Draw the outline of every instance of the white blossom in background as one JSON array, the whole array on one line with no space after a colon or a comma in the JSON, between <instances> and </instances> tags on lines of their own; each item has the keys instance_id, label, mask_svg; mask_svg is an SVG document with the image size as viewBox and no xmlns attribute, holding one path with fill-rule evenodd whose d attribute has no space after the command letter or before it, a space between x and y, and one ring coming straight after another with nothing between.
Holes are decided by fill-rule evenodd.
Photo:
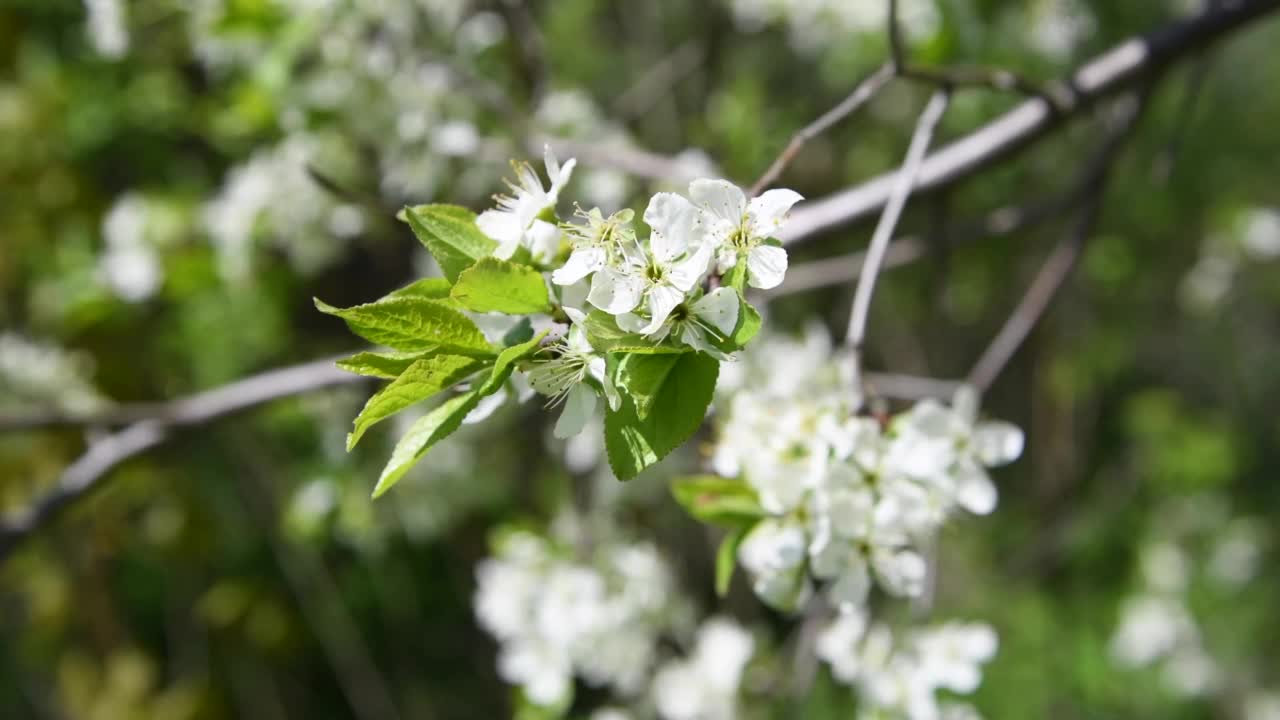
<instances>
[{"instance_id":1,"label":"white blossom in background","mask_svg":"<svg viewBox=\"0 0 1280 720\"><path fill-rule=\"evenodd\" d=\"M85 0L85 8L87 13L86 30L91 44L100 55L112 59L122 58L128 51L130 42L125 13L124 0Z\"/></svg>"},{"instance_id":2,"label":"white blossom in background","mask_svg":"<svg viewBox=\"0 0 1280 720\"><path fill-rule=\"evenodd\" d=\"M1039 0L1031 5L1023 22L1026 26L1025 35L1033 47L1050 58L1061 61L1067 59L1096 30L1096 20L1087 5L1079 0Z\"/></svg>"},{"instance_id":3,"label":"white blossom in background","mask_svg":"<svg viewBox=\"0 0 1280 720\"><path fill-rule=\"evenodd\" d=\"M786 23L792 47L798 52L809 54L820 52L854 34L883 34L887 19L887 4L882 2L850 2L846 0L728 0L736 25L742 32L756 32L773 23ZM899 7L899 22L905 36L914 40L923 40L935 34L939 28L940 16L933 0L904 0Z\"/></svg>"},{"instance_id":4,"label":"white blossom in background","mask_svg":"<svg viewBox=\"0 0 1280 720\"><path fill-rule=\"evenodd\" d=\"M1211 495L1195 495L1169 501L1155 513L1162 520L1150 532L1138 559L1138 589L1122 603L1116 627L1110 641L1110 656L1118 668L1125 670L1153 668L1170 691L1184 697L1202 697L1239 690L1239 681L1228 681L1230 670L1215 657L1192 610L1191 593L1194 588L1203 593L1210 591L1235 596L1255 577L1262 552L1257 524L1251 518L1231 517L1218 497Z\"/></svg>"},{"instance_id":5,"label":"white blossom in background","mask_svg":"<svg viewBox=\"0 0 1280 720\"><path fill-rule=\"evenodd\" d=\"M740 478L754 490L768 518L752 528L739 548L739 558L758 596L770 605L787 611L801 605L818 582L834 605L847 612L862 607L874 585L894 595L913 596L922 592L928 568L918 548L958 509L981 515L994 510L997 492L986 470L1016 460L1023 448L1022 431L1008 423L978 419L977 396L970 389L961 389L950 404L926 400L885 422L859 415L858 401L839 362L819 361L830 342L814 339L820 331L812 330L803 342L761 338L745 354L739 372L746 380L719 405L717 442L711 459L718 474ZM780 378L753 383L757 377ZM809 382L799 385L797 374Z\"/></svg>"},{"instance_id":6,"label":"white blossom in background","mask_svg":"<svg viewBox=\"0 0 1280 720\"><path fill-rule=\"evenodd\" d=\"M161 252L178 243L186 232L189 220L185 203L158 195L130 191L119 196L105 215L102 222L103 251L99 258L98 275L105 285L120 299L130 302L139 302L152 297L162 285L164 274Z\"/></svg>"},{"instance_id":7,"label":"white blossom in background","mask_svg":"<svg viewBox=\"0 0 1280 720\"><path fill-rule=\"evenodd\" d=\"M538 705L553 706L567 699L575 675L594 686L606 686L623 695L633 697L643 691L656 658L658 637L674 613L674 588L670 570L652 545L618 542L597 544L589 561L577 560L551 540L524 530L511 530L498 541L495 554L478 565L475 610L481 625L501 642L498 671L507 682L520 686L528 699Z\"/></svg>"},{"instance_id":8,"label":"white blossom in background","mask_svg":"<svg viewBox=\"0 0 1280 720\"><path fill-rule=\"evenodd\" d=\"M1243 720L1280 720L1280 691L1254 691L1245 698L1244 705Z\"/></svg>"},{"instance_id":9,"label":"white blossom in background","mask_svg":"<svg viewBox=\"0 0 1280 720\"><path fill-rule=\"evenodd\" d=\"M292 134L275 147L258 151L245 163L231 170L220 192L204 205L202 216L203 224L218 254L222 273L228 280L243 281L252 271L253 253L259 241L284 250L295 269L305 274L316 272L337 258L346 242L364 231L364 215L358 207L337 201L308 175L307 168L317 155L320 143L316 137Z\"/></svg>"},{"instance_id":10,"label":"white blossom in background","mask_svg":"<svg viewBox=\"0 0 1280 720\"><path fill-rule=\"evenodd\" d=\"M694 648L689 657L669 662L659 669L653 680L653 697L660 716L666 720L730 720L737 717L737 695L744 669L754 653L754 640L748 632L731 620L715 617L706 621L699 630Z\"/></svg>"},{"instance_id":11,"label":"white blossom in background","mask_svg":"<svg viewBox=\"0 0 1280 720\"><path fill-rule=\"evenodd\" d=\"M1254 209L1246 213L1242 220L1241 243L1246 253L1254 259L1261 261L1268 261L1280 258L1280 210L1267 208L1265 209Z\"/></svg>"},{"instance_id":12,"label":"white blossom in background","mask_svg":"<svg viewBox=\"0 0 1280 720\"><path fill-rule=\"evenodd\" d=\"M1237 277L1253 263L1266 263L1280 258L1280 210L1269 207L1247 208L1236 215L1228 228L1210 233L1202 240L1199 258L1183 277L1179 290L1180 301L1191 311L1208 312L1218 309L1235 289Z\"/></svg>"},{"instance_id":13,"label":"white blossom in background","mask_svg":"<svg viewBox=\"0 0 1280 720\"><path fill-rule=\"evenodd\" d=\"M885 624L870 623L864 611L856 610L837 615L817 636L815 650L819 657L830 665L833 676L837 681L859 689L862 716L908 720L938 720L955 717L978 717L977 712L967 705L938 700L938 690L961 695L972 694L981 684L983 666L994 658L999 646L995 631L985 624L952 622L908 631L899 639Z\"/></svg>"},{"instance_id":14,"label":"white blossom in background","mask_svg":"<svg viewBox=\"0 0 1280 720\"><path fill-rule=\"evenodd\" d=\"M38 342L18 334L0 331L0 407L47 409L52 406L67 412L88 412L102 407L109 402L88 379L92 363L87 356L67 351L53 344Z\"/></svg>"}]
</instances>

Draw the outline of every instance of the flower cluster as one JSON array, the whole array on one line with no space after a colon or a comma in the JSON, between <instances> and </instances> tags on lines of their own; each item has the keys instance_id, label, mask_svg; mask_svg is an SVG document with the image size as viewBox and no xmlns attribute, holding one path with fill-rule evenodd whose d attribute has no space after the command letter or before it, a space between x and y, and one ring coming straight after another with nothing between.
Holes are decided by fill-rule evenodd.
<instances>
[{"instance_id":1,"label":"flower cluster","mask_svg":"<svg viewBox=\"0 0 1280 720\"><path fill-rule=\"evenodd\" d=\"M725 180L698 179L691 183L688 197L666 191L652 196L642 218L651 230L648 239L639 237L632 225L635 214L628 208L606 217L598 208L576 212L581 222L560 227L553 223L558 196L571 177L574 160L561 165L548 149L545 160L549 189L528 164L516 164L517 182L510 184L512 194L497 197L498 207L480 214L476 225L500 245L494 254L507 260L524 247L535 262L554 266L563 236L572 250L551 276L554 283L565 288L588 282L587 304L614 316L619 327L659 343L666 338L721 358L725 354L714 344L725 339L739 321L739 297L728 287L705 292L703 285L712 270L723 276L736 270L748 286L765 289L781 284L787 265L787 254L772 237L801 195L786 189L770 190L748 201L742 190Z\"/></svg>"},{"instance_id":2,"label":"flower cluster","mask_svg":"<svg viewBox=\"0 0 1280 720\"><path fill-rule=\"evenodd\" d=\"M658 637L675 613L672 575L656 549L646 544L610 543L598 547L589 562L575 559L555 543L530 531L514 530L501 535L495 544L495 555L478 566L475 606L480 623L501 642L499 672L506 681L521 686L528 701L541 706L558 706L569 702L575 674L592 686L607 686L624 695L635 696L643 690L656 656Z\"/></svg>"},{"instance_id":3,"label":"flower cluster","mask_svg":"<svg viewBox=\"0 0 1280 720\"><path fill-rule=\"evenodd\" d=\"M712 617L699 629L694 650L687 659L669 661L659 669L653 681L653 697L659 713L667 720L730 720L738 716L736 697L744 670L754 651L754 641L750 634L731 620Z\"/></svg>"},{"instance_id":4,"label":"flower cluster","mask_svg":"<svg viewBox=\"0 0 1280 720\"><path fill-rule=\"evenodd\" d=\"M843 611L862 606L874 582L893 595L912 596L920 593L926 574L925 561L915 547L932 535L956 508L979 514L989 513L996 505L996 490L985 470L1014 460L1024 445L1021 431L1008 423L978 420L976 395L969 388L959 391L950 406L928 399L887 420L860 415L856 394L848 388L837 364L810 369L812 382L806 391L777 393L768 386L744 388L728 399L721 418L713 465L723 477L740 477L755 495L760 519L754 520L738 551L739 562L751 574L755 591L765 602L782 609L793 609L810 597L814 580L826 582L827 595ZM796 357L804 357L815 344L792 345Z\"/></svg>"},{"instance_id":5,"label":"flower cluster","mask_svg":"<svg viewBox=\"0 0 1280 720\"><path fill-rule=\"evenodd\" d=\"M577 163L572 158L562 165L548 147L544 159L548 186L528 163L514 163L516 182L509 182L510 194L496 197L497 207L479 214L475 224L498 245L493 254L507 260L525 255L537 266L549 269L562 308L572 323L563 340L554 345L553 357L535 365L529 374L531 386L565 408L554 434L565 439L578 434L594 413L598 395L603 395L612 410L617 410L621 399L606 370L606 354L592 343L585 328L589 311L610 315L619 332L636 334L644 344L670 343L727 360L726 344L743 314L741 291L745 286L767 289L781 284L787 265L787 253L772 237L801 195L786 189L770 190L749 201L741 189L724 180L701 179L691 182L688 197L665 191L651 197L642 219L651 231L646 239L636 233L633 210L624 209L606 216L599 208L576 211L577 223L557 223L556 207ZM727 286L714 287L710 275L729 280Z\"/></svg>"},{"instance_id":6,"label":"flower cluster","mask_svg":"<svg viewBox=\"0 0 1280 720\"><path fill-rule=\"evenodd\" d=\"M100 409L110 403L88 379L92 366L89 358L78 353L70 352L54 344L38 342L13 332L0 332L0 407L11 409L18 408L54 407L69 412L86 412Z\"/></svg>"},{"instance_id":7,"label":"flower cluster","mask_svg":"<svg viewBox=\"0 0 1280 720\"><path fill-rule=\"evenodd\" d=\"M1245 684L1221 658L1214 655L1206 630L1193 613L1192 595L1210 596L1214 593L1235 594L1248 585L1258 573L1264 548L1260 544L1261 533L1255 519L1232 517L1215 496L1200 495L1165 503L1160 509L1161 524L1146 541L1138 559L1139 589L1121 604L1119 623L1111 638L1110 653L1117 666L1126 670L1151 668L1157 671L1163 685L1178 696L1193 697L1239 692Z\"/></svg>"},{"instance_id":8,"label":"flower cluster","mask_svg":"<svg viewBox=\"0 0 1280 720\"><path fill-rule=\"evenodd\" d=\"M974 692L982 681L982 666L993 658L997 651L998 639L994 630L985 624L951 622L907 633L903 641L896 643L892 631L884 624L869 624L866 614L856 611L841 614L822 630L817 639L815 649L820 658L829 663L834 679L859 688L861 717L912 720L942 720L977 719L977 712L968 705L952 702L939 702L937 695L939 689L962 695Z\"/></svg>"}]
</instances>

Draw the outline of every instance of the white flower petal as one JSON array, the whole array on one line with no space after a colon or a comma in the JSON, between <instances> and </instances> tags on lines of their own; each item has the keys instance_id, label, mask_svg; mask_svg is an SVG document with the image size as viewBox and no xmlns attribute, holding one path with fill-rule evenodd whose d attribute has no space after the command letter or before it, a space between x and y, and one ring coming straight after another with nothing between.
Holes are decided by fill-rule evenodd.
<instances>
[{"instance_id":1,"label":"white flower petal","mask_svg":"<svg viewBox=\"0 0 1280 720\"><path fill-rule=\"evenodd\" d=\"M559 291L560 304L567 309L573 309L584 310L591 284L584 281L562 286Z\"/></svg>"},{"instance_id":2,"label":"white flower petal","mask_svg":"<svg viewBox=\"0 0 1280 720\"><path fill-rule=\"evenodd\" d=\"M857 563L851 566L836 579L827 589L827 596L836 608L844 613L849 613L865 606L871 587L871 580L865 564Z\"/></svg>"},{"instance_id":3,"label":"white flower petal","mask_svg":"<svg viewBox=\"0 0 1280 720\"><path fill-rule=\"evenodd\" d=\"M703 274L707 271L711 256L711 250L709 246L701 245L689 257L668 268L665 274L665 280L685 294L701 281Z\"/></svg>"},{"instance_id":4,"label":"white flower petal","mask_svg":"<svg viewBox=\"0 0 1280 720\"><path fill-rule=\"evenodd\" d=\"M684 299L684 293L670 285L660 284L651 288L648 293L648 308L650 316L650 321L640 332L645 335L651 335L657 332L666 321L671 313Z\"/></svg>"},{"instance_id":5,"label":"white flower petal","mask_svg":"<svg viewBox=\"0 0 1280 720\"><path fill-rule=\"evenodd\" d=\"M767 191L750 201L747 208L747 213L750 218L750 224L749 231L752 237L768 237L774 234L781 226L787 214L795 203L803 199L800 194L788 189L776 189Z\"/></svg>"},{"instance_id":6,"label":"white flower petal","mask_svg":"<svg viewBox=\"0 0 1280 720\"><path fill-rule=\"evenodd\" d=\"M510 244L518 244L523 234L524 229L515 213L501 210L491 209L483 212L476 218L476 226L487 236L503 245Z\"/></svg>"},{"instance_id":7,"label":"white flower petal","mask_svg":"<svg viewBox=\"0 0 1280 720\"><path fill-rule=\"evenodd\" d=\"M687 199L679 195L667 192L654 194L644 214L644 219L653 231L650 240L650 247L655 259L664 264L683 253L694 239L694 229L697 210Z\"/></svg>"},{"instance_id":8,"label":"white flower petal","mask_svg":"<svg viewBox=\"0 0 1280 720\"><path fill-rule=\"evenodd\" d=\"M881 584L890 593L901 596L914 597L921 594L927 574L927 566L923 557L913 550L901 550L895 551L886 549L872 552L872 565Z\"/></svg>"},{"instance_id":9,"label":"white flower petal","mask_svg":"<svg viewBox=\"0 0 1280 720\"><path fill-rule=\"evenodd\" d=\"M615 321L619 328L626 332L638 333L644 329L648 322L638 315L628 312L616 316Z\"/></svg>"},{"instance_id":10,"label":"white flower petal","mask_svg":"<svg viewBox=\"0 0 1280 720\"><path fill-rule=\"evenodd\" d=\"M784 249L770 245L760 245L750 250L747 259L748 268L747 279L750 286L762 289L769 289L777 286L782 283L788 266L788 258Z\"/></svg>"},{"instance_id":11,"label":"white flower petal","mask_svg":"<svg viewBox=\"0 0 1280 720\"><path fill-rule=\"evenodd\" d=\"M970 461L959 463L956 473L955 499L958 504L970 512L979 515L987 515L995 509L998 497L996 488L984 470Z\"/></svg>"},{"instance_id":12,"label":"white flower petal","mask_svg":"<svg viewBox=\"0 0 1280 720\"><path fill-rule=\"evenodd\" d=\"M642 297L643 288L642 281L637 277L617 271L611 268L606 268L593 276L591 290L588 296L588 302L600 309L614 315L632 311L638 306Z\"/></svg>"},{"instance_id":13,"label":"white flower petal","mask_svg":"<svg viewBox=\"0 0 1280 720\"><path fill-rule=\"evenodd\" d=\"M560 285L572 285L590 274L599 270L604 266L606 254L603 248L593 247L585 247L573 251L563 266L552 273L552 281Z\"/></svg>"},{"instance_id":14,"label":"white flower petal","mask_svg":"<svg viewBox=\"0 0 1280 720\"><path fill-rule=\"evenodd\" d=\"M690 311L719 332L721 337L727 337L733 332L738 322L740 307L739 297L737 291L731 288L721 287L700 299L691 306Z\"/></svg>"},{"instance_id":15,"label":"white flower petal","mask_svg":"<svg viewBox=\"0 0 1280 720\"><path fill-rule=\"evenodd\" d=\"M1006 464L1016 459L1021 455L1024 445L1024 434L1018 427L1010 423L999 421L989 421L978 424L974 431L971 443L978 458L986 467L994 467Z\"/></svg>"},{"instance_id":16,"label":"white flower petal","mask_svg":"<svg viewBox=\"0 0 1280 720\"><path fill-rule=\"evenodd\" d=\"M581 432L594 412L596 403L596 394L586 383L580 383L570 389L566 398L564 408L554 428L553 433L555 437L563 439L575 436Z\"/></svg>"},{"instance_id":17,"label":"white flower petal","mask_svg":"<svg viewBox=\"0 0 1280 720\"><path fill-rule=\"evenodd\" d=\"M482 422L487 419L499 408L504 404L508 396L504 387L495 393L481 399L475 408L464 417L463 424L476 424Z\"/></svg>"},{"instance_id":18,"label":"white flower petal","mask_svg":"<svg viewBox=\"0 0 1280 720\"><path fill-rule=\"evenodd\" d=\"M690 197L695 205L716 217L736 226L740 225L746 213L747 204L745 195L737 186L725 180L697 179L690 184Z\"/></svg>"},{"instance_id":19,"label":"white flower petal","mask_svg":"<svg viewBox=\"0 0 1280 720\"><path fill-rule=\"evenodd\" d=\"M533 257L540 262L548 262L555 257L559 250L561 231L557 225L540 219L535 219L532 223L525 235L527 243Z\"/></svg>"},{"instance_id":20,"label":"white flower petal","mask_svg":"<svg viewBox=\"0 0 1280 720\"><path fill-rule=\"evenodd\" d=\"M685 324L680 335L680 341L696 350L707 354L724 361L730 357L710 343L701 329L691 324Z\"/></svg>"}]
</instances>

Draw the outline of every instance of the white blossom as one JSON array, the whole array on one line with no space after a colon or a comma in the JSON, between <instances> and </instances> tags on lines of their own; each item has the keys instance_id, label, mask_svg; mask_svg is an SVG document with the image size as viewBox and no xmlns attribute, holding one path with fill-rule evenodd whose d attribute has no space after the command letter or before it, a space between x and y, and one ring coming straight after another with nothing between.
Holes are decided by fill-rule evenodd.
<instances>
[{"instance_id":1,"label":"white blossom","mask_svg":"<svg viewBox=\"0 0 1280 720\"><path fill-rule=\"evenodd\" d=\"M952 717L975 717L976 713L966 706L940 703L936 693L941 690L962 695L974 692L981 683L983 666L995 656L998 642L995 632L985 624L950 622L906 632L902 641L895 641L894 634L884 623L868 626L866 616L861 612L841 613L819 632L815 646L816 655L831 666L833 677L838 681L858 688L867 717L900 717L906 720L939 720Z\"/></svg>"},{"instance_id":2,"label":"white blossom","mask_svg":"<svg viewBox=\"0 0 1280 720\"><path fill-rule=\"evenodd\" d=\"M702 241L694 208L683 197L670 193L657 193L651 200L643 217L652 230L647 246L634 242L617 244L617 256L594 277L589 302L610 314L622 316L638 310L648 316L646 321L628 318L627 326L644 335L658 334L671 313L700 282L710 263L711 248Z\"/></svg>"},{"instance_id":3,"label":"white blossom","mask_svg":"<svg viewBox=\"0 0 1280 720\"><path fill-rule=\"evenodd\" d=\"M478 565L475 612L482 626L500 642L498 669L504 680L521 687L532 703L554 707L567 698L575 675L594 686L608 686L619 692L632 695L642 690L657 654L657 636L662 632L673 601L670 571L655 550L647 544L604 543L591 562L575 561L547 538L523 530L509 532L497 545L495 555Z\"/></svg>"},{"instance_id":4,"label":"white blossom","mask_svg":"<svg viewBox=\"0 0 1280 720\"><path fill-rule=\"evenodd\" d=\"M759 598L780 609L794 609L818 580L831 603L846 613L864 605L873 586L895 595L917 596L923 589L928 567L917 547L935 534L956 508L988 513L995 505L995 489L985 471L1018 457L1024 444L1021 431L1006 422L979 420L976 395L970 391L958 392L951 405L927 399L886 422L862 415L838 361L816 368L806 359L804 369L810 385L746 383L725 399L712 464L723 476L738 477L753 490L767 518L748 534L738 554ZM742 376L755 378L756 353L775 344L768 339L744 353ZM778 375L788 375L785 352L767 351L765 370Z\"/></svg>"},{"instance_id":5,"label":"white blossom","mask_svg":"<svg viewBox=\"0 0 1280 720\"><path fill-rule=\"evenodd\" d=\"M748 201L741 189L725 180L696 180L689 186L690 198L702 212L701 220L709 241L716 248L720 272L725 272L743 260L747 265L747 283L752 287L770 289L782 283L787 267L787 255L785 249L766 242L781 226L792 206L803 198L793 190L781 189L770 190Z\"/></svg>"},{"instance_id":6,"label":"white blossom","mask_svg":"<svg viewBox=\"0 0 1280 720\"><path fill-rule=\"evenodd\" d=\"M736 696L743 672L754 651L754 641L749 633L732 621L721 618L711 618L700 628L694 650L689 658L668 663L658 670L653 683L653 694L660 716L666 720L729 720L736 717Z\"/></svg>"},{"instance_id":7,"label":"white blossom","mask_svg":"<svg viewBox=\"0 0 1280 720\"><path fill-rule=\"evenodd\" d=\"M612 409L618 409L621 399L606 369L606 361L603 355L597 353L587 340L586 334L580 325L573 323L564 340L553 345L551 349L556 357L535 364L527 373L530 384L539 393L550 396L549 406L563 405L564 409L554 429L554 435L559 438L568 438L579 434L595 412L597 393L603 393Z\"/></svg>"},{"instance_id":8,"label":"white blossom","mask_svg":"<svg viewBox=\"0 0 1280 720\"><path fill-rule=\"evenodd\" d=\"M517 182L508 184L512 194L495 196L498 207L482 212L475 222L482 232L499 243L493 255L509 260L520 247L527 248L538 262L550 262L558 249L561 232L554 221L554 211L560 193L570 180L577 160L571 159L561 165L548 145L544 154L544 163L550 185L544 189L542 181L528 163L513 163Z\"/></svg>"}]
</instances>

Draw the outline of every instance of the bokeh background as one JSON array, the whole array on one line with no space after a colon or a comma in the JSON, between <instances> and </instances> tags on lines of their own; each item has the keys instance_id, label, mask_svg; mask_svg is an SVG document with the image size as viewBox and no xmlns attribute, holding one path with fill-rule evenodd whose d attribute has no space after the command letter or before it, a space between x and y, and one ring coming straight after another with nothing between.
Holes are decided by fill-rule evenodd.
<instances>
[{"instance_id":1,"label":"bokeh background","mask_svg":"<svg viewBox=\"0 0 1280 720\"><path fill-rule=\"evenodd\" d=\"M262 371L359 348L340 322L313 311L313 295L339 305L363 303L434 269L394 210L408 203L447 202L486 208L513 158L538 157L544 141L581 162L567 197L611 211L706 174L751 183L798 129L844 97L888 52L879 0L540 1L370 0L0 0L0 413L91 412L118 403L166 400ZM996 474L1002 501L994 515L953 523L941 540L935 616L982 619L999 629L1002 646L973 702L990 718L1280 718L1280 578L1274 570L1280 491L1280 175L1280 22L1264 19L1174 66L1153 85L1146 111L1120 154L1079 267L1040 326L985 398L985 411L1019 423L1029 438L1022 460ZM0 567L0 716L16 718L389 718L351 694L387 697L401 718L509 718L513 693L497 676L494 643L473 620L474 571L493 528L512 521L544 526L564 503L594 496L597 510L664 548L693 607L733 615L781 648L795 621L762 608L740 581L723 601L710 589L714 542L669 499L667 478L698 466L699 444L624 487L613 479L591 440L557 443L538 404L513 406L451 438L383 500L368 497L396 434L381 428L347 455L343 435L373 386L353 383L275 402L189 430L114 470L101 489L28 539ZM909 206L901 231L923 238L924 257L881 278L868 348L872 368L946 378L962 376L1009 313L1050 247L1074 222L1070 210L1013 233L948 240L994 209L1060 195L1105 133L1093 111L1013 157ZM1123 39L1202 9L1194 0L917 0L903 3L902 27L915 63L1001 66L1046 82ZM929 87L903 81L802 150L782 182L815 198L897 166ZM17 511L44 493L101 429L16 431L0 434L0 510ZM770 329L843 328L854 278L769 300ZM851 695L821 674L803 699L748 694L750 717L853 718ZM1022 100L1016 93L968 88L957 93L939 140L955 138ZM869 226L830 230L792 251L792 266L864 247ZM585 718L599 699L582 691L572 716Z\"/></svg>"}]
</instances>

